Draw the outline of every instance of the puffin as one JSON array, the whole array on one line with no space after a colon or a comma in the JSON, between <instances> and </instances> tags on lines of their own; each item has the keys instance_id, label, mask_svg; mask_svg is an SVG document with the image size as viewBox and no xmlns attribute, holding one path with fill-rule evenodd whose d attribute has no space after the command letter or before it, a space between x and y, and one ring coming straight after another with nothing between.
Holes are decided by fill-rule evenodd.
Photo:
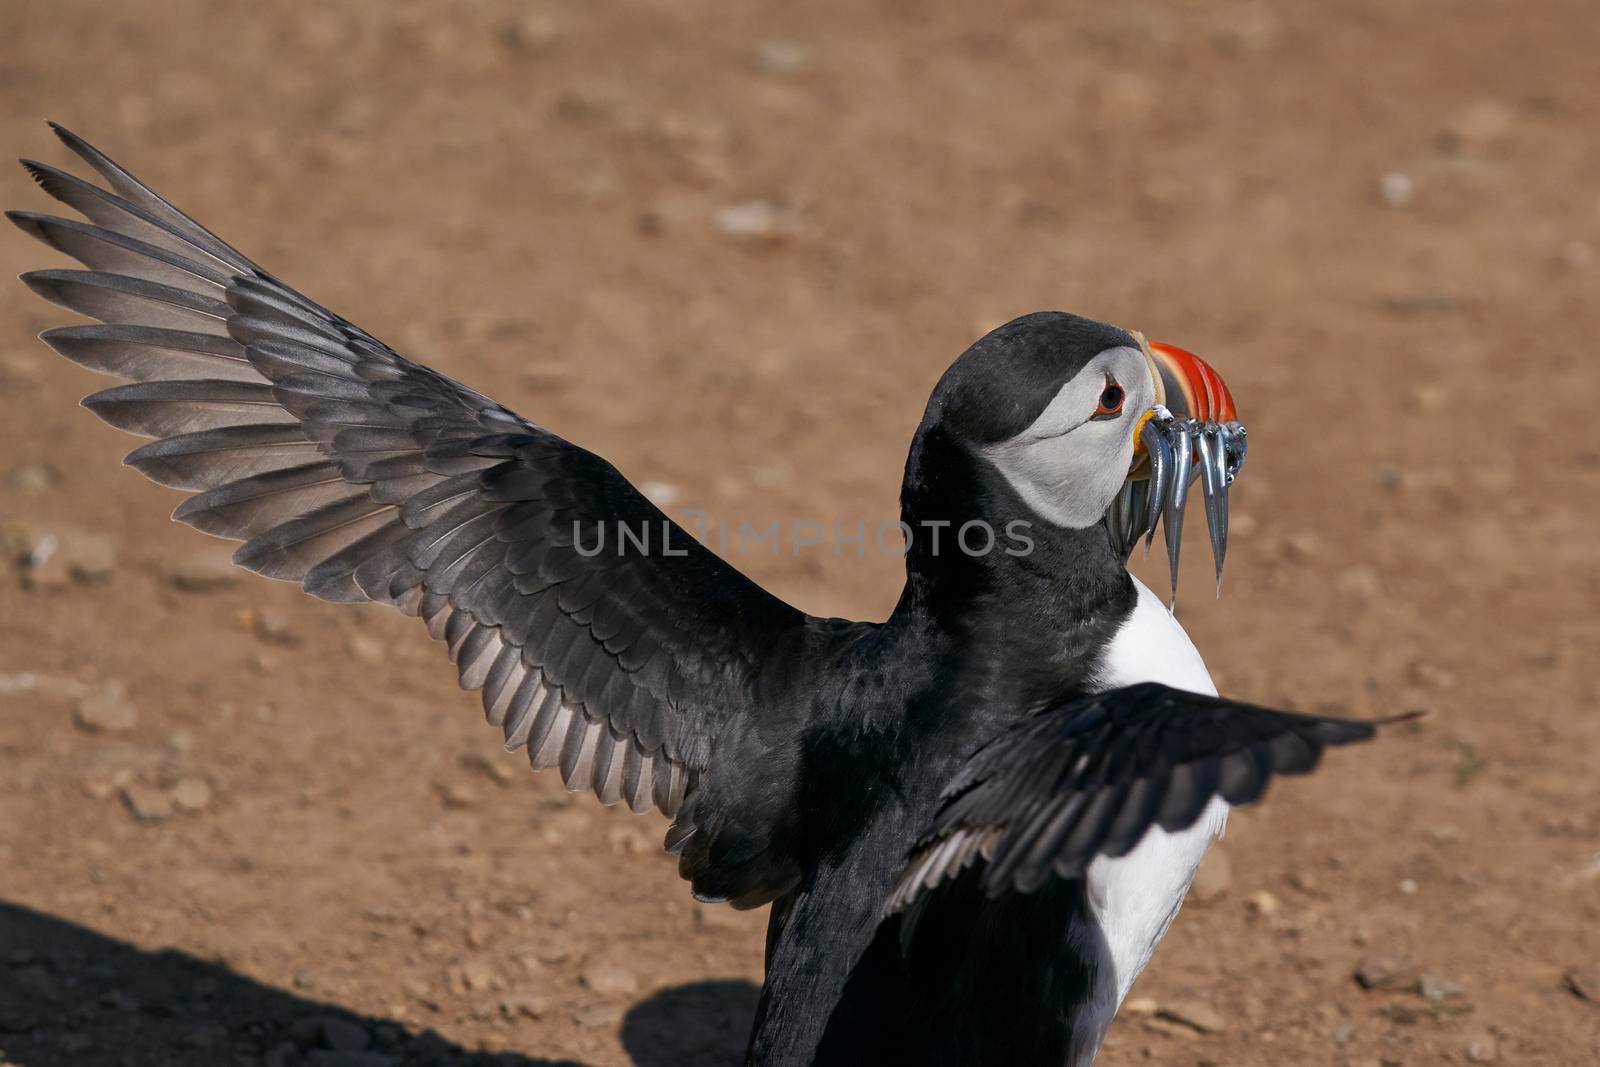
<instances>
[{"instance_id":1,"label":"puffin","mask_svg":"<svg viewBox=\"0 0 1600 1067\"><path fill-rule=\"evenodd\" d=\"M697 900L770 907L763 986L746 1053L748 1064L1091 1064L1119 1006L1177 913L1198 864L1233 807L1258 800L1272 778L1311 772L1326 748L1368 739L1389 719L1351 720L1270 709L1218 696L1204 663L1166 602L1127 571L1129 552L1163 526L1174 592L1189 486L1199 485L1219 579L1226 546L1228 488L1244 462L1246 437L1224 380L1198 356L1126 329L1057 311L1023 315L976 340L939 379L911 443L900 498L906 584L883 622L811 617L772 595L686 532L601 457L399 352L256 265L77 135L51 126L101 183L23 159L37 185L80 217L8 211L16 226L87 268L33 270L20 278L36 294L91 321L45 330L41 340L72 362L123 381L82 401L109 425L148 439L124 463L185 495L174 520L237 543L236 564L329 601L388 604L423 621L506 744L577 791L671 819L664 843Z\"/></svg>"}]
</instances>

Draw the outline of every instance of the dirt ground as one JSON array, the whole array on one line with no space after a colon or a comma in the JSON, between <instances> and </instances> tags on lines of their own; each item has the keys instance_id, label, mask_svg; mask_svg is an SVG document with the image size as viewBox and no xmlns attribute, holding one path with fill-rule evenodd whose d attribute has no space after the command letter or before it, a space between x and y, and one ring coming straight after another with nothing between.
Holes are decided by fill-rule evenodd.
<instances>
[{"instance_id":1,"label":"dirt ground","mask_svg":"<svg viewBox=\"0 0 1600 1067\"><path fill-rule=\"evenodd\" d=\"M1191 537L1180 614L1226 692L1258 701L1361 715L1425 707L1431 714L1243 811L1108 1038L1103 1065L1586 1065L1600 1060L1600 612L1593 525L1599 517L1600 25L1591 0L1103 4L675 3L62 4L0 3L0 150L62 163L44 118L78 128L256 260L383 338L606 456L660 499L736 521L892 519L906 443L939 372L981 331L1020 312L1057 307L1128 325L1202 353L1226 374L1251 432L1223 598L1209 596L1202 536ZM178 497L117 466L130 442L74 406L97 380L33 340L63 316L11 282L0 286L0 521L9 557L33 552L40 567L0 573L0 1062L22 1065L735 1064L755 999L765 915L696 905L658 847L663 821L601 809L506 754L419 625L396 615L313 603L292 587L217 571L221 545L166 521ZM777 593L816 613L882 618L902 577L894 557L812 551L734 561ZM0 275L58 263L9 229L0 239ZM3 207L45 206L20 168L1 182Z\"/></svg>"}]
</instances>

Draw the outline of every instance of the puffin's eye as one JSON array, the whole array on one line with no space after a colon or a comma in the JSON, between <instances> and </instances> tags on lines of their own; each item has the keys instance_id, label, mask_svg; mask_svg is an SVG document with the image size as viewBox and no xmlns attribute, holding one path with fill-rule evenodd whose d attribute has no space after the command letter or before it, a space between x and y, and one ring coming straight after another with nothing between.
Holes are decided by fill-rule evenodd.
<instances>
[{"instance_id":1,"label":"puffin's eye","mask_svg":"<svg viewBox=\"0 0 1600 1067\"><path fill-rule=\"evenodd\" d=\"M1125 392L1122 387L1113 381L1108 381L1098 400L1098 406L1091 419L1111 419L1120 415L1125 401Z\"/></svg>"}]
</instances>

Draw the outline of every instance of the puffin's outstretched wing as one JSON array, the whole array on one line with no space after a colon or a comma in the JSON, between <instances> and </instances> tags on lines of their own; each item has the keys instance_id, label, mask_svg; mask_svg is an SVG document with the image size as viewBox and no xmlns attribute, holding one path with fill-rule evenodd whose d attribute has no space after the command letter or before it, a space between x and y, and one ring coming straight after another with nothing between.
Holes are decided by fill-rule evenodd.
<instances>
[{"instance_id":1,"label":"puffin's outstretched wing","mask_svg":"<svg viewBox=\"0 0 1600 1067\"><path fill-rule=\"evenodd\" d=\"M1259 799L1271 777L1309 773L1326 747L1370 739L1378 725L1397 720L1357 721L1283 712L1146 683L1090 696L1052 707L1015 725L974 754L949 788L932 830L917 844L885 910L902 911L922 894L981 859L988 863L981 880L986 894L1036 891L1049 877L1080 878L1096 855L1119 856L1129 853L1153 825L1174 832L1194 825L1214 796L1238 806Z\"/></svg>"},{"instance_id":2,"label":"puffin's outstretched wing","mask_svg":"<svg viewBox=\"0 0 1600 1067\"><path fill-rule=\"evenodd\" d=\"M35 293L101 323L52 329L42 338L69 360L132 382L93 394L83 402L107 423L155 439L126 460L156 482L193 493L174 517L209 534L244 541L234 561L269 577L293 580L324 600L386 602L425 620L433 637L446 641L464 689L480 689L489 722L502 727L509 748L527 745L534 768L557 766L570 789L592 788L602 800L677 815L726 723L753 708L750 677L762 658L816 622L764 591L673 524L604 460L528 422L489 399L394 352L368 334L279 282L72 133L55 126L60 139L104 178L110 192L49 166L23 161L44 190L89 221L8 212L17 226L91 269L38 271L22 276ZM669 839L681 846L697 827L680 825Z\"/></svg>"}]
</instances>

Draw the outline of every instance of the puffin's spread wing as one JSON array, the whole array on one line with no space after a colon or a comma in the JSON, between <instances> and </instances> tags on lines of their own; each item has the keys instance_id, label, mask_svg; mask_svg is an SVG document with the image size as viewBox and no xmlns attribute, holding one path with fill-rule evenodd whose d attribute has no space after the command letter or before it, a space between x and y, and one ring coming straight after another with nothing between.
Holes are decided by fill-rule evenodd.
<instances>
[{"instance_id":1,"label":"puffin's spread wing","mask_svg":"<svg viewBox=\"0 0 1600 1067\"><path fill-rule=\"evenodd\" d=\"M1050 708L1015 725L972 756L948 790L932 831L919 842L886 907L890 913L907 908L923 893L981 859L988 863L981 880L987 894L1036 891L1050 876L1080 878L1096 855L1121 856L1131 851L1153 825L1173 833L1194 825L1214 796L1238 806L1259 799L1271 777L1309 773L1326 747L1369 739L1384 721L1355 721L1278 711L1147 683L1094 695Z\"/></svg>"},{"instance_id":2,"label":"puffin's spread wing","mask_svg":"<svg viewBox=\"0 0 1600 1067\"><path fill-rule=\"evenodd\" d=\"M234 561L264 575L294 581L324 600L386 602L425 620L433 637L446 641L464 689L480 689L489 722L503 728L508 747L527 746L534 768L557 766L570 789L591 788L604 800L676 815L729 718L751 707L750 677L760 659L808 624L808 617L764 591L673 524L603 459L561 439L448 378L414 363L270 276L82 140L57 126L60 138L104 178L110 192L46 165L23 163L46 192L83 214L87 222L12 211L17 226L91 268L40 271L22 276L35 293L102 323L49 330L42 337L60 353L85 367L131 381L88 397L84 404L118 428L156 439L126 459L154 481L193 493L174 517L209 534L244 541ZM694 826L674 829L680 845ZM604 525L605 550L593 552Z\"/></svg>"}]
</instances>

